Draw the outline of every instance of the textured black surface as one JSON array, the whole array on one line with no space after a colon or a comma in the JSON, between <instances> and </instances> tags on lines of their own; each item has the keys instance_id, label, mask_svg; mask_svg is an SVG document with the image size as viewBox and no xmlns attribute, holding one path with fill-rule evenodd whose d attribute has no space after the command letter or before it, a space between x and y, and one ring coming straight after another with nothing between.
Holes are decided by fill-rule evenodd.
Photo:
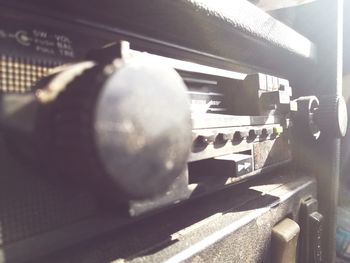
<instances>
[{"instance_id":1,"label":"textured black surface","mask_svg":"<svg viewBox=\"0 0 350 263\"><path fill-rule=\"evenodd\" d=\"M109 262L115 260L131 262L162 262L168 260L172 262L179 262L183 260L190 262L269 262L270 231L274 224L287 216L298 221L298 215L300 199L310 195L316 196L316 188L315 181L310 177L290 173L286 174L281 172L281 176L259 180L254 183L241 185L240 188L234 188L190 202L160 214L148 218L136 224L132 224L119 231L115 231L105 236L42 259L43 262Z\"/></svg>"},{"instance_id":2,"label":"textured black surface","mask_svg":"<svg viewBox=\"0 0 350 263\"><path fill-rule=\"evenodd\" d=\"M17 161L6 150L6 146L1 138L1 149L0 156L2 160L0 181L0 246L10 244L47 231L52 230L64 225L69 224L90 216L96 212L96 204L94 199L88 194L74 188L70 188L59 180L43 175L39 176L37 172L35 172L24 164Z\"/></svg>"},{"instance_id":3,"label":"textured black surface","mask_svg":"<svg viewBox=\"0 0 350 263\"><path fill-rule=\"evenodd\" d=\"M296 78L291 82L294 87L301 87L295 89L294 95L299 96L311 95L324 96L338 96L342 93L343 55L343 35L345 39L344 47L345 61L349 58L349 50L348 46L349 36L348 32L349 28L349 1L342 1L326 0L324 1L316 1L311 4L285 10L291 25L314 42L317 47L318 53L318 59L317 66L309 69L306 73L304 77ZM319 197L320 211L325 217L325 236L324 243L326 247L324 257L324 262L333 262L335 259L335 217L336 211L339 181L339 170L340 150L341 142L337 139L331 139L326 136L316 144L305 144L301 145L304 154L300 154L301 163L308 162L312 170L317 174L319 189ZM343 25L343 16L347 21L345 24L345 35L340 25ZM348 62L344 70L349 71ZM346 10L342 9L344 3Z\"/></svg>"},{"instance_id":4,"label":"textured black surface","mask_svg":"<svg viewBox=\"0 0 350 263\"><path fill-rule=\"evenodd\" d=\"M198 0L165 1L109 0L98 1L94 0L84 1L51 1L33 0L31 1L19 1L30 5L36 11L46 12L50 10L75 20L93 22L109 28L119 28L164 41L231 59L256 67L264 67L284 75L291 70L289 65L298 63L299 69L308 67L315 54L315 49L312 43L301 35L276 20L245 0L233 1L224 1L219 5L213 2Z\"/></svg>"}]
</instances>

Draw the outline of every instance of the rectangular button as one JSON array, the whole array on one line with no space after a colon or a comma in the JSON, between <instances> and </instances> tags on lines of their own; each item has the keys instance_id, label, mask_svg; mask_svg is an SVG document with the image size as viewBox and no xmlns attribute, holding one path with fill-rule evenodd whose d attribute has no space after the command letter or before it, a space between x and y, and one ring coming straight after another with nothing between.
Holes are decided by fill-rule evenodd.
<instances>
[{"instance_id":1,"label":"rectangular button","mask_svg":"<svg viewBox=\"0 0 350 263\"><path fill-rule=\"evenodd\" d=\"M288 218L275 225L272 230L271 251L272 258L271 263L296 263L296 254L299 232L300 234L300 228L298 224L294 221Z\"/></svg>"},{"instance_id":2,"label":"rectangular button","mask_svg":"<svg viewBox=\"0 0 350 263\"><path fill-rule=\"evenodd\" d=\"M234 154L226 155L214 158L213 160L213 164L214 164L221 167L223 171L228 172L229 172L228 176L239 176L252 172L253 169L252 156L248 154L244 154L236 153Z\"/></svg>"}]
</instances>

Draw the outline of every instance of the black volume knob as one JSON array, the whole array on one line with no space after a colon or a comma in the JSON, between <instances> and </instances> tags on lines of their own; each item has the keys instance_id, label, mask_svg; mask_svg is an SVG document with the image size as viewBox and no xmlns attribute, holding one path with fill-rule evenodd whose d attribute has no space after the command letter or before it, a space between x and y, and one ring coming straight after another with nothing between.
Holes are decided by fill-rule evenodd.
<instances>
[{"instance_id":1,"label":"black volume knob","mask_svg":"<svg viewBox=\"0 0 350 263\"><path fill-rule=\"evenodd\" d=\"M60 169L84 184L88 183L99 192L118 199L122 196L131 199L149 198L165 192L186 166L192 140L191 127L190 107L188 98L185 92L185 85L176 71L163 65L157 65L142 58L126 60L118 59L107 65L95 65L74 78L51 104L50 109L44 109L46 118L39 121L44 122L50 122L51 132L50 139L55 162Z\"/></svg>"},{"instance_id":2,"label":"black volume knob","mask_svg":"<svg viewBox=\"0 0 350 263\"><path fill-rule=\"evenodd\" d=\"M315 117L315 121L321 129L321 133L325 134L332 137L337 137L339 138L345 136L346 133L348 120L346 102L342 96L325 96L319 98L320 103L319 108Z\"/></svg>"}]
</instances>

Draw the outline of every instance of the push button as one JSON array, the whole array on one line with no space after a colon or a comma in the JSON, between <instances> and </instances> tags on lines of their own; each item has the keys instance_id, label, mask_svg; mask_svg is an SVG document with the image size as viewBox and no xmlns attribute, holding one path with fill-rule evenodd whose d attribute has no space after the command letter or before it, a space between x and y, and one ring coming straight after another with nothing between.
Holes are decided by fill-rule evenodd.
<instances>
[{"instance_id":1,"label":"push button","mask_svg":"<svg viewBox=\"0 0 350 263\"><path fill-rule=\"evenodd\" d=\"M233 134L228 132L226 133L219 133L216 138L216 141L220 143L224 143L233 139Z\"/></svg>"},{"instance_id":2,"label":"push button","mask_svg":"<svg viewBox=\"0 0 350 263\"><path fill-rule=\"evenodd\" d=\"M249 134L248 131L237 131L234 133L233 140L234 141L241 141L245 138L248 137Z\"/></svg>"},{"instance_id":3,"label":"push button","mask_svg":"<svg viewBox=\"0 0 350 263\"><path fill-rule=\"evenodd\" d=\"M250 129L249 132L249 136L248 136L250 140L254 140L257 136L261 136L262 134L262 129Z\"/></svg>"},{"instance_id":4,"label":"push button","mask_svg":"<svg viewBox=\"0 0 350 263\"><path fill-rule=\"evenodd\" d=\"M273 130L273 135L277 135L276 136L281 134L283 131L283 127L279 126L280 127L274 127Z\"/></svg>"},{"instance_id":5,"label":"push button","mask_svg":"<svg viewBox=\"0 0 350 263\"><path fill-rule=\"evenodd\" d=\"M210 134L208 135L199 135L196 140L195 142L197 146L207 146L209 144L214 142L215 141L216 135L214 134Z\"/></svg>"},{"instance_id":6,"label":"push button","mask_svg":"<svg viewBox=\"0 0 350 263\"><path fill-rule=\"evenodd\" d=\"M296 253L300 228L298 224L294 221L288 218L286 218L275 226L272 230L271 251L272 258L271 262L276 263L296 263Z\"/></svg>"},{"instance_id":7,"label":"push button","mask_svg":"<svg viewBox=\"0 0 350 263\"><path fill-rule=\"evenodd\" d=\"M261 137L262 135L262 137L266 137L272 134L273 132L273 128L269 127L270 128L263 128L262 131Z\"/></svg>"},{"instance_id":8,"label":"push button","mask_svg":"<svg viewBox=\"0 0 350 263\"><path fill-rule=\"evenodd\" d=\"M223 175L227 177L237 177L249 173L253 171L253 166L252 157L250 154L236 153L234 154L226 155L218 157L212 159L210 163L211 166L214 171L222 171Z\"/></svg>"}]
</instances>

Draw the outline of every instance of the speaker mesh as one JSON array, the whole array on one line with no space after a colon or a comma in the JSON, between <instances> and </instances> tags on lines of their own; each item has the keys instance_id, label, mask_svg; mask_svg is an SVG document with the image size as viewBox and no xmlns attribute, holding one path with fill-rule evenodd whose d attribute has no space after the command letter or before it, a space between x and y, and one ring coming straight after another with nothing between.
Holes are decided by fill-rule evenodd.
<instances>
[{"instance_id":1,"label":"speaker mesh","mask_svg":"<svg viewBox=\"0 0 350 263\"><path fill-rule=\"evenodd\" d=\"M2 54L0 57L0 90L4 92L23 92L30 91L32 86L41 78L45 76L49 73L51 69L61 64L62 63L52 61L42 60L32 58L18 57L15 56Z\"/></svg>"}]
</instances>

